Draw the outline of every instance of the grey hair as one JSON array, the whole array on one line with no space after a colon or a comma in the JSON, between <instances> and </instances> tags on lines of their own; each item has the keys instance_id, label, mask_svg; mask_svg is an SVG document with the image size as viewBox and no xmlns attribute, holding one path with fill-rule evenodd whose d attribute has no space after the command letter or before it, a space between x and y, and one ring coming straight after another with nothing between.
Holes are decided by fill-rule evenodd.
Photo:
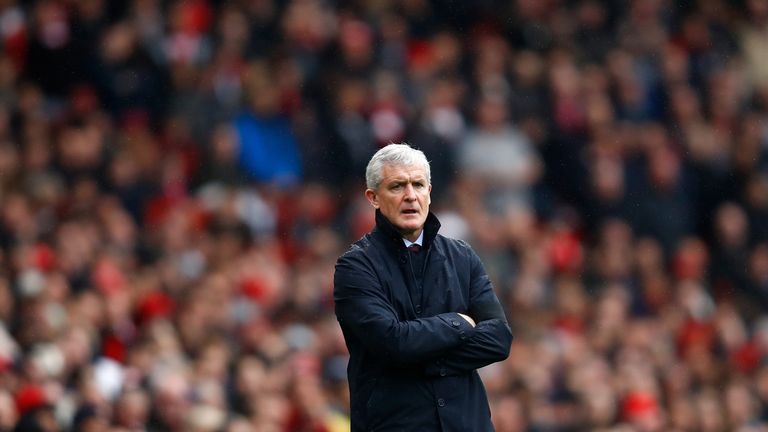
<instances>
[{"instance_id":1,"label":"grey hair","mask_svg":"<svg viewBox=\"0 0 768 432\"><path fill-rule=\"evenodd\" d=\"M366 182L367 188L376 190L382 181L382 170L385 165L410 166L415 165L422 165L424 168L428 184L431 184L431 175L429 162L422 151L411 147L407 144L390 144L380 149L373 155L368 164L366 170Z\"/></svg>"}]
</instances>

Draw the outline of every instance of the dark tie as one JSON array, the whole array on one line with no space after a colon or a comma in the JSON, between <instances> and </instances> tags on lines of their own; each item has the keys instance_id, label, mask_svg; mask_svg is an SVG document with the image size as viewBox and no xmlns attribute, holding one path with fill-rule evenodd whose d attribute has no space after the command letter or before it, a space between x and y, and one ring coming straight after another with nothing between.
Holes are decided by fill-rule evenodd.
<instances>
[{"instance_id":1,"label":"dark tie","mask_svg":"<svg viewBox=\"0 0 768 432\"><path fill-rule=\"evenodd\" d=\"M407 247L407 248L410 252L417 253L421 250L421 246L417 244L414 243Z\"/></svg>"}]
</instances>

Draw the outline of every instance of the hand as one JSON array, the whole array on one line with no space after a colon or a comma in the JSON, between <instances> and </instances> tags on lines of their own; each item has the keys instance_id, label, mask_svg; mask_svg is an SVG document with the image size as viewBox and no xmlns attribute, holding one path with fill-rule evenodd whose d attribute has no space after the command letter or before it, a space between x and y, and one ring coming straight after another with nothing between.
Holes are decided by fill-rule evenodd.
<instances>
[{"instance_id":1,"label":"hand","mask_svg":"<svg viewBox=\"0 0 768 432\"><path fill-rule=\"evenodd\" d=\"M461 313L458 313L458 315L459 315L463 318L473 327L477 326L476 325L475 321L469 316Z\"/></svg>"}]
</instances>

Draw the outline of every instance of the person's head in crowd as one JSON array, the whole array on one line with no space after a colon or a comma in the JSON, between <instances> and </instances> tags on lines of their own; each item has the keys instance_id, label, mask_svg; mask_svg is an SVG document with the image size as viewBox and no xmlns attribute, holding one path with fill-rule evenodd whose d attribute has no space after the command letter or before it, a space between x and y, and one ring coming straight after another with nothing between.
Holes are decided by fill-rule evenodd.
<instances>
[{"instance_id":1,"label":"person's head in crowd","mask_svg":"<svg viewBox=\"0 0 768 432\"><path fill-rule=\"evenodd\" d=\"M72 422L74 429L79 432L101 432L107 430L111 421L103 410L94 405L87 404L79 407L75 414Z\"/></svg>"},{"instance_id":2,"label":"person's head in crowd","mask_svg":"<svg viewBox=\"0 0 768 432\"><path fill-rule=\"evenodd\" d=\"M749 272L752 280L758 290L768 291L768 243L764 242L755 246L752 250L749 263Z\"/></svg>"},{"instance_id":3,"label":"person's head in crowd","mask_svg":"<svg viewBox=\"0 0 768 432\"><path fill-rule=\"evenodd\" d=\"M146 391L139 388L127 389L120 394L115 402L114 407L113 422L114 424L131 430L146 427L149 418L150 408L150 398Z\"/></svg>"},{"instance_id":4,"label":"person's head in crowd","mask_svg":"<svg viewBox=\"0 0 768 432\"><path fill-rule=\"evenodd\" d=\"M718 242L718 247L726 249L746 248L749 237L749 222L746 214L743 208L739 205L735 203L724 203L716 209L714 221L714 235Z\"/></svg>"},{"instance_id":5,"label":"person's head in crowd","mask_svg":"<svg viewBox=\"0 0 768 432\"><path fill-rule=\"evenodd\" d=\"M273 66L265 60L259 61L255 61L248 66L244 76L245 96L248 102L248 106L257 116L267 118L280 113L280 95L279 90L274 81L276 77Z\"/></svg>"},{"instance_id":6,"label":"person's head in crowd","mask_svg":"<svg viewBox=\"0 0 768 432\"><path fill-rule=\"evenodd\" d=\"M484 93L477 99L476 106L476 116L475 121L478 127L491 133L497 132L508 123L508 107L505 98L497 96L493 94Z\"/></svg>"},{"instance_id":7,"label":"person's head in crowd","mask_svg":"<svg viewBox=\"0 0 768 432\"><path fill-rule=\"evenodd\" d=\"M167 365L165 370L158 370L153 378L151 391L152 399L151 405L152 409L150 421L157 424L163 429L171 431L180 431L185 430L186 423L192 404L190 399L192 395L190 377L188 372L184 367L180 370L171 370Z\"/></svg>"}]
</instances>

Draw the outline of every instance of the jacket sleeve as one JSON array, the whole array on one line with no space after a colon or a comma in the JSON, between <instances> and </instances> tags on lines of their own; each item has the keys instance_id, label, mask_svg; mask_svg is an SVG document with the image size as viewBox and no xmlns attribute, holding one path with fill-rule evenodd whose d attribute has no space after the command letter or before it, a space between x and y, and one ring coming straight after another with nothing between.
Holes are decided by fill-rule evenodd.
<instances>
[{"instance_id":1,"label":"jacket sleeve","mask_svg":"<svg viewBox=\"0 0 768 432\"><path fill-rule=\"evenodd\" d=\"M477 323L473 334L466 343L445 351L437 360L428 363L425 371L428 376L442 376L463 374L495 362L502 361L508 357L512 340L512 334L502 306L495 294L489 278L477 254L467 245L470 255L470 309L468 313Z\"/></svg>"},{"instance_id":2,"label":"jacket sleeve","mask_svg":"<svg viewBox=\"0 0 768 432\"><path fill-rule=\"evenodd\" d=\"M436 359L440 353L459 346L466 342L474 333L472 326L455 312L444 313L431 317L401 321L388 299L370 264L361 254L347 253L337 260L334 278L334 299L337 318L341 326L353 335L370 352L387 361L403 364L422 363Z\"/></svg>"}]
</instances>

